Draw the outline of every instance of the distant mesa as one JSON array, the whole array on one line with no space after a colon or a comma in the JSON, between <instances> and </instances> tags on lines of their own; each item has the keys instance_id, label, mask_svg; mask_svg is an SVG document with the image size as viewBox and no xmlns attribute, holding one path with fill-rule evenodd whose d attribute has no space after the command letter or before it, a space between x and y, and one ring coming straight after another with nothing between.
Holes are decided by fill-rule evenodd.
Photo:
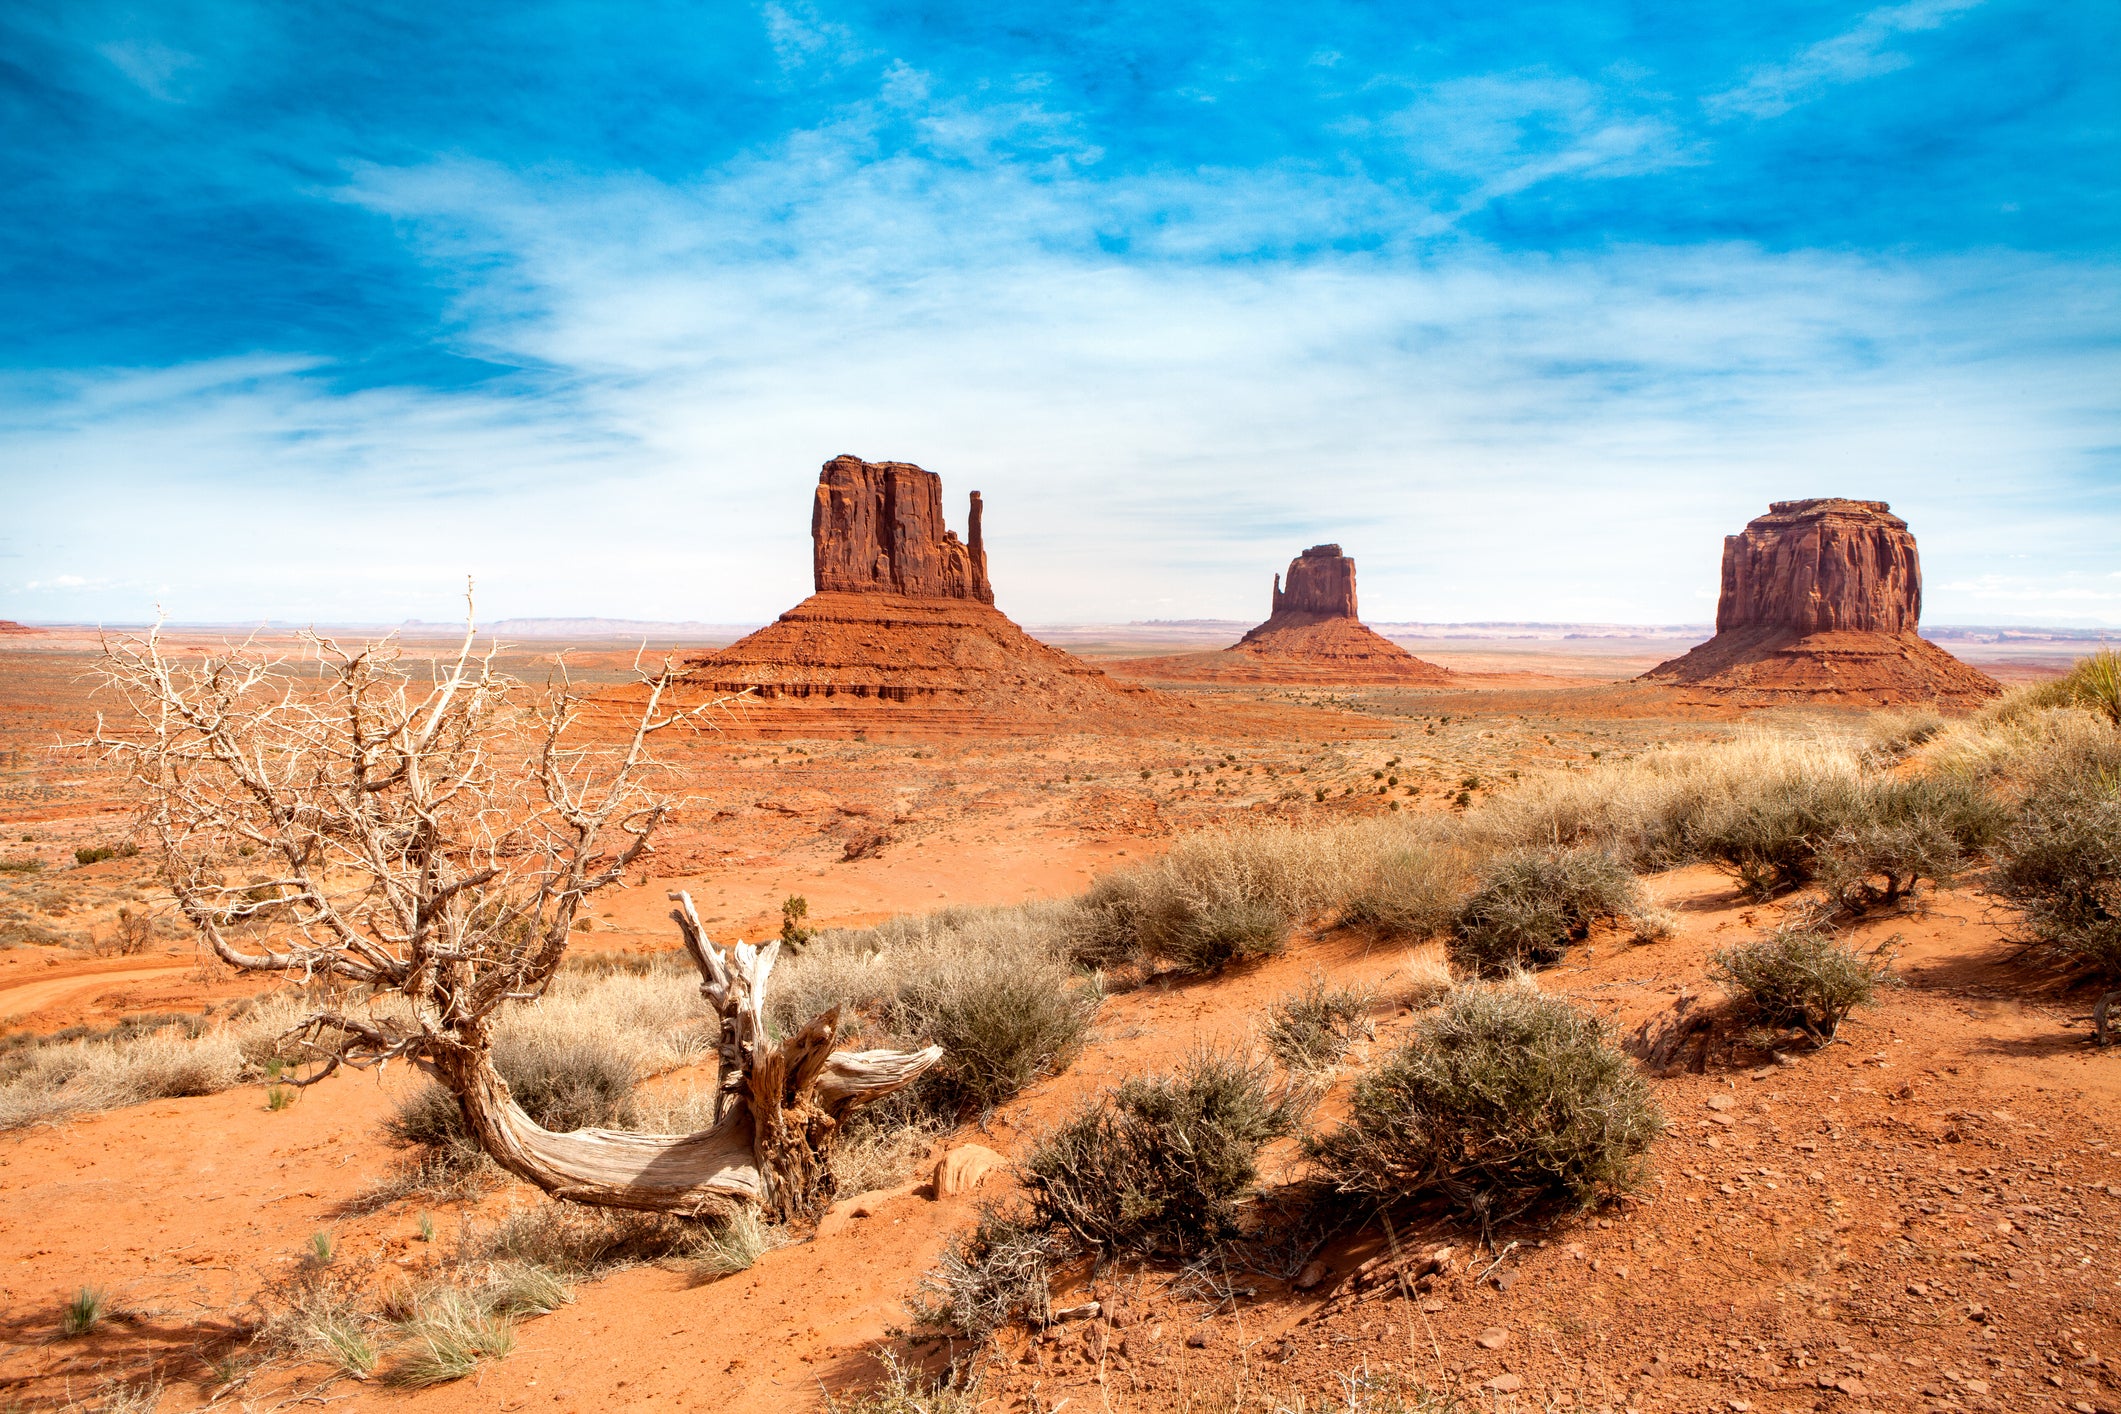
<instances>
[{"instance_id":1,"label":"distant mesa","mask_svg":"<svg viewBox=\"0 0 2121 1414\"><path fill-rule=\"evenodd\" d=\"M1137 709L1153 695L1112 681L1100 669L1035 640L993 606L979 492L971 492L966 538L962 541L943 522L941 477L915 465L839 456L821 469L812 507L814 594L773 622L725 648L692 660L687 677L712 692L747 692L760 704L861 710L894 705L973 725L994 717L1051 717Z\"/></svg>"},{"instance_id":2,"label":"distant mesa","mask_svg":"<svg viewBox=\"0 0 2121 1414\"><path fill-rule=\"evenodd\" d=\"M37 634L39 630L15 621L0 619L0 635L8 635L12 634L31 635Z\"/></svg>"},{"instance_id":3,"label":"distant mesa","mask_svg":"<svg viewBox=\"0 0 2121 1414\"><path fill-rule=\"evenodd\" d=\"M1444 684L1454 680L1450 671L1421 659L1362 624L1358 614L1355 563L1336 543L1310 546L1291 562L1285 576L1275 575L1270 618L1248 631L1238 643L1222 651L1137 660L1112 665L1114 671L1135 677L1234 682L1308 682L1362 684Z\"/></svg>"},{"instance_id":4,"label":"distant mesa","mask_svg":"<svg viewBox=\"0 0 2121 1414\"><path fill-rule=\"evenodd\" d=\"M2000 684L1920 636L1921 574L1914 536L1884 501L1821 498L1780 502L1725 542L1715 638L1643 675L1643 681L1696 689L1736 702L1838 701L1875 705L1927 702L1969 706L2001 693Z\"/></svg>"}]
</instances>

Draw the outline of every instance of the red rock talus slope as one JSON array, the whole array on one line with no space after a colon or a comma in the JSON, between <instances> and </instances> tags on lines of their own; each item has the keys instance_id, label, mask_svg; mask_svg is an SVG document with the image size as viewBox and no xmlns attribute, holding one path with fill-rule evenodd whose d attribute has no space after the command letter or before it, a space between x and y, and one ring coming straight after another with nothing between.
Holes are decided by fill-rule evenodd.
<instances>
[{"instance_id":1,"label":"red rock talus slope","mask_svg":"<svg viewBox=\"0 0 2121 1414\"><path fill-rule=\"evenodd\" d=\"M1290 563L1286 581L1276 575L1270 618L1246 633L1239 643L1221 652L1180 655L1112 664L1113 671L1126 676L1177 680L1261 683L1288 682L1441 684L1453 680L1449 671L1416 657L1359 622L1354 561L1335 544L1312 546Z\"/></svg>"},{"instance_id":2,"label":"red rock talus slope","mask_svg":"<svg viewBox=\"0 0 2121 1414\"><path fill-rule=\"evenodd\" d=\"M1033 639L992 605L977 491L972 496L966 542L943 525L940 478L914 465L841 456L824 465L815 495L812 523L815 593L765 628L690 664L689 680L709 692L748 693L746 714L805 718L815 726L828 718L926 720L929 724L962 728L1087 714L1098 719L1155 708L1154 694L1110 681L1099 669Z\"/></svg>"},{"instance_id":3,"label":"red rock talus slope","mask_svg":"<svg viewBox=\"0 0 2121 1414\"><path fill-rule=\"evenodd\" d=\"M1997 682L1917 635L1921 604L1921 573L1914 537L1884 502L1827 498L1773 503L1769 512L1726 540L1715 638L1643 675L1642 681L1679 686L1742 702L1839 702L1879 706L1924 701L1970 706L2000 692Z\"/></svg>"}]
</instances>

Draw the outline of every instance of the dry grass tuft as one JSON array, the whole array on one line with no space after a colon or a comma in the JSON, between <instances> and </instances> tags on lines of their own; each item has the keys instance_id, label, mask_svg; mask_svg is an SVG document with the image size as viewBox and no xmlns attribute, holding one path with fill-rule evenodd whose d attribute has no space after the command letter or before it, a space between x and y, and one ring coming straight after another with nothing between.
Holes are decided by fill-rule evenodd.
<instances>
[{"instance_id":1,"label":"dry grass tuft","mask_svg":"<svg viewBox=\"0 0 2121 1414\"><path fill-rule=\"evenodd\" d=\"M1269 1052L1286 1070L1323 1071L1337 1062L1358 1037L1371 1033L1366 1016L1373 999L1367 990L1328 986L1323 976L1315 974L1303 991L1287 995L1271 1005L1260 1027L1262 1039Z\"/></svg>"}]
</instances>

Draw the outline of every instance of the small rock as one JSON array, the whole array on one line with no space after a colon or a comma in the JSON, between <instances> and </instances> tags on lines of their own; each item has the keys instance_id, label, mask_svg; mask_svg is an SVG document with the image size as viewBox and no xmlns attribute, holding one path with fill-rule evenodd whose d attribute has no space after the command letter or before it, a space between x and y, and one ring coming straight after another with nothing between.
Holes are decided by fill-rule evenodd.
<instances>
[{"instance_id":1,"label":"small rock","mask_svg":"<svg viewBox=\"0 0 2121 1414\"><path fill-rule=\"evenodd\" d=\"M1485 1387L1497 1393L1514 1393L1522 1390L1525 1385L1524 1378L1514 1373L1504 1373L1485 1382Z\"/></svg>"},{"instance_id":2,"label":"small rock","mask_svg":"<svg viewBox=\"0 0 2121 1414\"><path fill-rule=\"evenodd\" d=\"M1484 1349L1493 1351L1503 1349L1509 1342L1511 1333L1506 1329L1498 1326L1485 1329L1476 1336L1475 1343Z\"/></svg>"},{"instance_id":3,"label":"small rock","mask_svg":"<svg viewBox=\"0 0 2121 1414\"><path fill-rule=\"evenodd\" d=\"M1985 1395L1989 1393L1990 1387L1986 1381L1978 1378L1969 1378L1963 1382L1962 1389L1976 1395Z\"/></svg>"},{"instance_id":4,"label":"small rock","mask_svg":"<svg viewBox=\"0 0 2121 1414\"><path fill-rule=\"evenodd\" d=\"M1100 1314L1101 1303L1094 1301L1057 1309L1052 1312L1052 1320L1057 1323L1093 1318Z\"/></svg>"},{"instance_id":5,"label":"small rock","mask_svg":"<svg viewBox=\"0 0 2121 1414\"><path fill-rule=\"evenodd\" d=\"M1426 1314L1439 1314L1447 1308L1442 1300L1432 1299L1420 1302L1420 1310Z\"/></svg>"},{"instance_id":6,"label":"small rock","mask_svg":"<svg viewBox=\"0 0 2121 1414\"><path fill-rule=\"evenodd\" d=\"M995 1171L1006 1166L1008 1161L1004 1156L988 1147L976 1144L965 1144L951 1148L938 1161L933 1171L932 1188L936 1199L952 1197L975 1190Z\"/></svg>"},{"instance_id":7,"label":"small rock","mask_svg":"<svg viewBox=\"0 0 2121 1414\"><path fill-rule=\"evenodd\" d=\"M1860 1380L1850 1375L1833 1383L1831 1387L1850 1397L1865 1397L1868 1393L1867 1386Z\"/></svg>"},{"instance_id":8,"label":"small rock","mask_svg":"<svg viewBox=\"0 0 2121 1414\"><path fill-rule=\"evenodd\" d=\"M1926 1284L1919 1282L1908 1283L1907 1290L1909 1294L1918 1297L1926 1297L1929 1293L1929 1289Z\"/></svg>"},{"instance_id":9,"label":"small rock","mask_svg":"<svg viewBox=\"0 0 2121 1414\"><path fill-rule=\"evenodd\" d=\"M1293 1284L1297 1290L1310 1290L1323 1281L1329 1270L1326 1264L1321 1260L1313 1260L1300 1271Z\"/></svg>"},{"instance_id":10,"label":"small rock","mask_svg":"<svg viewBox=\"0 0 2121 1414\"><path fill-rule=\"evenodd\" d=\"M1211 1336L1207 1329L1201 1328L1189 1333L1184 1341L1188 1347L1198 1349L1206 1348L1210 1344Z\"/></svg>"},{"instance_id":11,"label":"small rock","mask_svg":"<svg viewBox=\"0 0 2121 1414\"><path fill-rule=\"evenodd\" d=\"M1727 1094L1719 1094L1708 1098L1705 1102L1706 1107L1713 1111L1726 1111L1732 1108L1734 1104L1733 1098Z\"/></svg>"}]
</instances>

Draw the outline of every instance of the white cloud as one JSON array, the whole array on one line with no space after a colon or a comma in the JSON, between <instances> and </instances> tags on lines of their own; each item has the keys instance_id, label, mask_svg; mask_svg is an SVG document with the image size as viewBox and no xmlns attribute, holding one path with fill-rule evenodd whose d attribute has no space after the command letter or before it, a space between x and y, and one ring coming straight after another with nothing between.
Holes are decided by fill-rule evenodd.
<instances>
[{"instance_id":1,"label":"white cloud","mask_svg":"<svg viewBox=\"0 0 2121 1414\"><path fill-rule=\"evenodd\" d=\"M98 52L130 80L151 96L164 102L185 102L191 97L190 84L201 64L196 56L152 40L127 39L97 45Z\"/></svg>"},{"instance_id":2,"label":"white cloud","mask_svg":"<svg viewBox=\"0 0 2121 1414\"><path fill-rule=\"evenodd\" d=\"M1702 100L1711 117L1775 118L1833 87L1907 68L1914 60L1892 44L1901 36L1938 29L1980 5L1984 0L1913 0L1869 11L1850 29L1804 48L1786 62L1751 69L1742 83Z\"/></svg>"}]
</instances>

